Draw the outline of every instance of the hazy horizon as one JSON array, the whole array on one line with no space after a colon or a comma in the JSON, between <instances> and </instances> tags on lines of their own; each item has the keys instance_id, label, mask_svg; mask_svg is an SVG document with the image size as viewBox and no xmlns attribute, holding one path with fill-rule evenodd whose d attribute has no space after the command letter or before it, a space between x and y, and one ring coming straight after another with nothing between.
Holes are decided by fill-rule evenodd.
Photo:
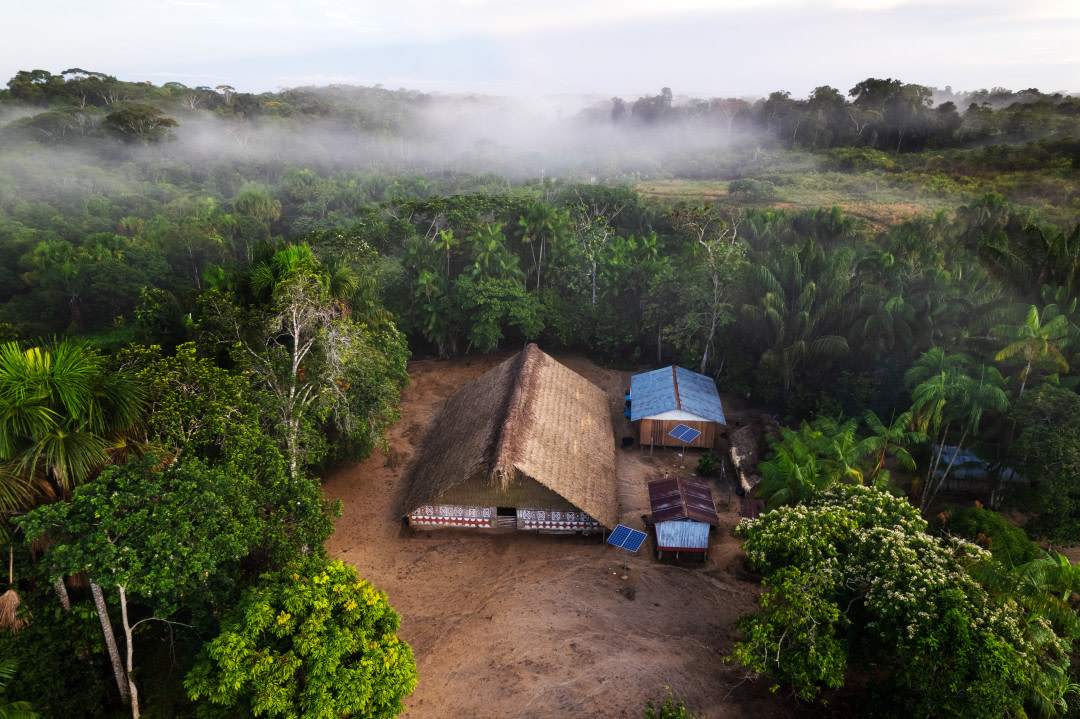
<instances>
[{"instance_id":1,"label":"hazy horizon","mask_svg":"<svg viewBox=\"0 0 1080 719\"><path fill-rule=\"evenodd\" d=\"M93 4L56 0L45 23L38 8L23 4L6 9L9 27L16 28L0 51L0 83L20 70L43 69L58 73L73 66L158 85L172 80L191 86L229 84L246 93L309 85L350 84L453 94L522 95L618 95L632 99L667 86L682 96L759 97L778 90L803 98L819 85L830 85L844 92L866 77L893 77L908 83L967 91L996 87L1068 92L1080 91L1080 55L1073 40L1080 32L1080 2L1039 0L1022 4L1000 0L698 0L556 0L523 8L510 0L408 0L388 5L337 0L160 0L151 3L111 0Z\"/></svg>"}]
</instances>

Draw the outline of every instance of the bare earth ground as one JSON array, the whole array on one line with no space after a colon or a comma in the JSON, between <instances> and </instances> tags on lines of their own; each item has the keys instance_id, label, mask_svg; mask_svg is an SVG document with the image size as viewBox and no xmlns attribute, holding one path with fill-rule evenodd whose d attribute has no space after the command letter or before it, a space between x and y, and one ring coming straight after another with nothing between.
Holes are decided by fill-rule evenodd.
<instances>
[{"instance_id":1,"label":"bare earth ground","mask_svg":"<svg viewBox=\"0 0 1080 719\"><path fill-rule=\"evenodd\" d=\"M426 360L409 363L411 385L401 398L402 420L390 431L390 452L332 469L323 484L326 497L343 501L343 514L327 546L332 557L344 559L386 594L403 619L400 634L412 647L419 668L419 687L406 701L408 719L472 717L641 717L646 700L663 697L666 685L683 695L688 709L711 718L797 716L804 713L767 691L768 682L743 682L743 671L721 661L734 642L733 620L756 606L758 583L744 571L741 550L731 531L738 518L738 501L728 503L728 486L712 482L722 526L713 536L707 563L691 558L656 561L652 537L629 561L628 579L622 579L622 552L595 537L475 533L464 530L415 531L402 528L398 510L405 491L404 474L441 402L450 394L511 354L440 361ZM616 450L622 523L640 529L648 506L646 482L670 472L693 473L698 455L680 458L675 450ZM631 432L623 414L623 394L632 373L603 369L573 354L555 357L609 393L617 439Z\"/></svg>"}]
</instances>

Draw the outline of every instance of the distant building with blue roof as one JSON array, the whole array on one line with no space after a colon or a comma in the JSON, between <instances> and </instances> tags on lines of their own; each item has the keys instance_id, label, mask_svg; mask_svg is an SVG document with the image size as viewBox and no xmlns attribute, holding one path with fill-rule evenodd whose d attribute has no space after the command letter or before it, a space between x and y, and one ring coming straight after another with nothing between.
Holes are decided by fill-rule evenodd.
<instances>
[{"instance_id":1,"label":"distant building with blue roof","mask_svg":"<svg viewBox=\"0 0 1080 719\"><path fill-rule=\"evenodd\" d=\"M672 366L633 376L631 380L630 407L630 421L638 424L639 431L638 442L643 445L712 448L718 435L727 425L719 395L714 382L711 378L677 366ZM683 441L669 434L680 425L691 428L701 433L691 441Z\"/></svg>"}]
</instances>

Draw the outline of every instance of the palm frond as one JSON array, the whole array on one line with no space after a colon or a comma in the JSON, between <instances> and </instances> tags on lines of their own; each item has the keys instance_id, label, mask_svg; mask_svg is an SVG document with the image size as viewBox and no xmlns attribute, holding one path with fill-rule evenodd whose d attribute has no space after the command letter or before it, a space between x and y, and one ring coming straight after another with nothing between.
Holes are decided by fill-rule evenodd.
<instances>
[{"instance_id":1,"label":"palm frond","mask_svg":"<svg viewBox=\"0 0 1080 719\"><path fill-rule=\"evenodd\" d=\"M18 464L14 462L5 462L0 465L0 517L13 513L28 506L33 495L33 489L32 484L28 476L20 471Z\"/></svg>"},{"instance_id":2,"label":"palm frond","mask_svg":"<svg viewBox=\"0 0 1080 719\"><path fill-rule=\"evenodd\" d=\"M44 436L22 456L20 464L22 471L30 475L40 473L53 477L63 488L69 488L87 478L95 470L105 464L108 458L105 449L105 442L100 436L86 431L74 431L58 430Z\"/></svg>"}]
</instances>

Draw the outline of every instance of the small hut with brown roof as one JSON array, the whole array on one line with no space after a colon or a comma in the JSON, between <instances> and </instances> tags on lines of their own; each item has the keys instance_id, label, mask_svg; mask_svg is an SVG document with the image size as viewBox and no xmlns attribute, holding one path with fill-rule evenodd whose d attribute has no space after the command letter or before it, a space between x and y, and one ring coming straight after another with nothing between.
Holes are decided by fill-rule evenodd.
<instances>
[{"instance_id":1,"label":"small hut with brown roof","mask_svg":"<svg viewBox=\"0 0 1080 719\"><path fill-rule=\"evenodd\" d=\"M421 452L409 470L409 486L402 510L412 527L512 528L522 530L589 532L615 527L619 521L613 433L610 405L605 392L538 349L531 343L523 351L450 395L428 433Z\"/></svg>"},{"instance_id":2,"label":"small hut with brown roof","mask_svg":"<svg viewBox=\"0 0 1080 719\"><path fill-rule=\"evenodd\" d=\"M658 557L662 557L664 551L683 552L701 553L704 558L707 554L710 529L720 525L711 490L707 484L682 477L673 477L649 482L648 487L653 523L655 527Z\"/></svg>"}]
</instances>

